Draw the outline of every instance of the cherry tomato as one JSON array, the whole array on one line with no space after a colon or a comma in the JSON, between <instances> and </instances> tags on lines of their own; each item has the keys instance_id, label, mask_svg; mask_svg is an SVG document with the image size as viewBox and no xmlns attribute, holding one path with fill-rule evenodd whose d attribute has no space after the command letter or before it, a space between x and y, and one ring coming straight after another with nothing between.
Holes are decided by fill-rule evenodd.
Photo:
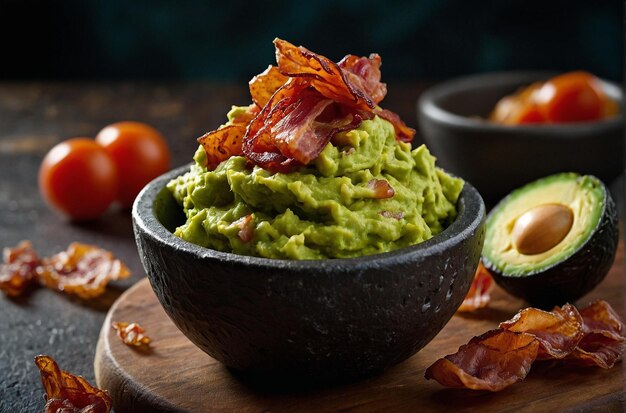
<instances>
[{"instance_id":1,"label":"cherry tomato","mask_svg":"<svg viewBox=\"0 0 626 413\"><path fill-rule=\"evenodd\" d=\"M546 121L543 114L536 105L532 104L526 104L522 106L517 114L517 118L515 121L516 124L521 124L542 123Z\"/></svg>"},{"instance_id":2,"label":"cherry tomato","mask_svg":"<svg viewBox=\"0 0 626 413\"><path fill-rule=\"evenodd\" d=\"M111 156L117 167L120 179L118 197L123 207L130 207L140 190L150 181L170 169L170 153L163 137L157 130L143 123L127 121L110 125L101 130L96 137L96 142L102 146Z\"/></svg>"},{"instance_id":3,"label":"cherry tomato","mask_svg":"<svg viewBox=\"0 0 626 413\"><path fill-rule=\"evenodd\" d=\"M533 100L533 95L543 84L538 82L519 90L514 94L506 96L498 101L490 117L490 120L507 125L512 125L536 123L540 123L545 122L545 118Z\"/></svg>"},{"instance_id":4,"label":"cherry tomato","mask_svg":"<svg viewBox=\"0 0 626 413\"><path fill-rule=\"evenodd\" d=\"M606 98L597 77L585 72L571 72L551 78L536 92L535 99L538 107L548 122L571 122L597 120L603 117Z\"/></svg>"},{"instance_id":5,"label":"cherry tomato","mask_svg":"<svg viewBox=\"0 0 626 413\"><path fill-rule=\"evenodd\" d=\"M44 158L39 171L39 187L42 195L49 205L64 214L77 221L93 219L101 215L116 198L118 187L118 173L114 162L107 152L93 140L86 138L75 138L60 143L52 148Z\"/></svg>"}]
</instances>

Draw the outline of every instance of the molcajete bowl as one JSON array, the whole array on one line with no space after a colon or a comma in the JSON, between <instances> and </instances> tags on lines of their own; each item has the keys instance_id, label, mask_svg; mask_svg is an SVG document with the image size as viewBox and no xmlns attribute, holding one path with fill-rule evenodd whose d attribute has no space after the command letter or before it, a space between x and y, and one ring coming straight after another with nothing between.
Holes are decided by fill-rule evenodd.
<instances>
[{"instance_id":1,"label":"molcajete bowl","mask_svg":"<svg viewBox=\"0 0 626 413\"><path fill-rule=\"evenodd\" d=\"M480 192L488 205L493 205L514 189L541 177L560 172L575 172L595 175L608 184L622 173L624 168L624 119L622 114L605 120L573 123L525 125L508 126L485 121L499 99L536 81L549 79L557 73L551 72L518 71L480 74L444 82L434 86L421 95L417 107L420 129L427 144L441 167L472 182ZM602 81L602 86L606 94L622 106L622 92L620 86L607 81Z\"/></svg>"},{"instance_id":2,"label":"molcajete bowl","mask_svg":"<svg viewBox=\"0 0 626 413\"><path fill-rule=\"evenodd\" d=\"M484 238L484 204L478 191L466 182L457 205L458 215L455 221L440 234L421 244L387 253L356 258L301 261L260 258L216 251L191 244L173 235L171 231L184 222L182 210L165 187L167 182L187 171L187 166L170 172L149 183L136 198L132 213L135 236L141 260L160 303L177 327L198 347L230 368L247 372L306 379L352 379L378 372L411 356L428 343L446 324L460 305L469 288L480 256Z\"/></svg>"}]
</instances>

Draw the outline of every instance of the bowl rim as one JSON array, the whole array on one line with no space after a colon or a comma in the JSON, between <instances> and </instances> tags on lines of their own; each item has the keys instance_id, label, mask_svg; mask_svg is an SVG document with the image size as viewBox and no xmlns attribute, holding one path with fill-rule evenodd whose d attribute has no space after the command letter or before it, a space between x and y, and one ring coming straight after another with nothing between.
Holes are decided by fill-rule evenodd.
<instances>
[{"instance_id":1,"label":"bowl rim","mask_svg":"<svg viewBox=\"0 0 626 413\"><path fill-rule=\"evenodd\" d=\"M277 259L243 255L215 250L197 245L177 237L161 224L154 213L154 203L158 195L170 180L182 175L189 170L191 163L172 170L154 179L144 187L135 199L132 209L132 219L136 239L140 231L163 247L170 247L187 254L195 256L201 259L218 260L228 264L241 264L255 266L259 268L297 270L308 270L313 269L331 271L350 269L363 269L375 266L383 267L404 262L409 257L413 260L422 260L431 255L444 253L450 247L454 246L478 232L486 217L486 209L481 194L466 180L457 204L458 215L452 224L435 236L421 243L388 252L349 258L336 258L313 260L299 260Z\"/></svg>"},{"instance_id":2,"label":"bowl rim","mask_svg":"<svg viewBox=\"0 0 626 413\"><path fill-rule=\"evenodd\" d=\"M552 77L561 72L546 71L520 70L522 71L509 71L480 73L451 79L437 84L427 89L420 95L417 105L418 115L427 117L432 121L452 127L462 129L474 129L479 128L486 131L505 133L517 133L522 131L539 134L546 138L567 139L570 134L578 135L588 133L598 133L598 129L612 129L622 127L624 119L622 110L616 116L598 121L589 121L555 124L503 125L483 120L456 114L443 108L436 103L442 98L456 92L474 90L478 91L487 83L504 85L523 84ZM621 87L616 83L599 77L604 90L623 106L623 95Z\"/></svg>"}]
</instances>

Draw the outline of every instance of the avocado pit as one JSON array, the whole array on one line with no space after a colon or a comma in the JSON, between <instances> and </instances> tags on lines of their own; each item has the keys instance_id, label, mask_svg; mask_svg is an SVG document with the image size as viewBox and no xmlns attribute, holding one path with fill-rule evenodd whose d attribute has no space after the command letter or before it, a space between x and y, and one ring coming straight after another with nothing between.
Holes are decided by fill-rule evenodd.
<instances>
[{"instance_id":1,"label":"avocado pit","mask_svg":"<svg viewBox=\"0 0 626 413\"><path fill-rule=\"evenodd\" d=\"M615 204L605 185L594 176L571 173L560 173L531 182L515 190L494 207L487 218L486 237L482 255L482 262L498 284L510 294L523 298L535 307L548 308L577 300L595 287L606 276L614 259L618 241L618 218Z\"/></svg>"},{"instance_id":2,"label":"avocado pit","mask_svg":"<svg viewBox=\"0 0 626 413\"><path fill-rule=\"evenodd\" d=\"M544 204L529 209L518 218L516 220L511 234L514 246L521 254L528 255L534 255L542 253L551 249L560 243L571 230L574 220L574 215L571 209L567 206L560 204Z\"/></svg>"}]
</instances>

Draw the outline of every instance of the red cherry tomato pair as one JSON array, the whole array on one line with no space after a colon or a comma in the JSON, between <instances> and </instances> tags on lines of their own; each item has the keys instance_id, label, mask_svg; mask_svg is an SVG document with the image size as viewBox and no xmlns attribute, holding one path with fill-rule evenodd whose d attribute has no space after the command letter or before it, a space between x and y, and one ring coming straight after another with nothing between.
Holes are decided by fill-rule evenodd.
<instances>
[{"instance_id":1,"label":"red cherry tomato pair","mask_svg":"<svg viewBox=\"0 0 626 413\"><path fill-rule=\"evenodd\" d=\"M550 79L544 83L536 83L510 96L505 97L498 102L491 116L491 121L512 125L534 123L560 123L590 121L602 119L617 114L617 104L605 95L598 78L586 72L570 72Z\"/></svg>"},{"instance_id":2,"label":"red cherry tomato pair","mask_svg":"<svg viewBox=\"0 0 626 413\"><path fill-rule=\"evenodd\" d=\"M153 128L145 124L137 122L121 122L107 126L98 133L95 140L84 138L74 138L60 143L51 149L43 160L39 173L39 186L44 199L53 207L62 213L77 221L93 219L99 217L116 199L125 208L131 207L135 197L144 185L170 168L170 155L169 150L161 134Z\"/></svg>"}]
</instances>

